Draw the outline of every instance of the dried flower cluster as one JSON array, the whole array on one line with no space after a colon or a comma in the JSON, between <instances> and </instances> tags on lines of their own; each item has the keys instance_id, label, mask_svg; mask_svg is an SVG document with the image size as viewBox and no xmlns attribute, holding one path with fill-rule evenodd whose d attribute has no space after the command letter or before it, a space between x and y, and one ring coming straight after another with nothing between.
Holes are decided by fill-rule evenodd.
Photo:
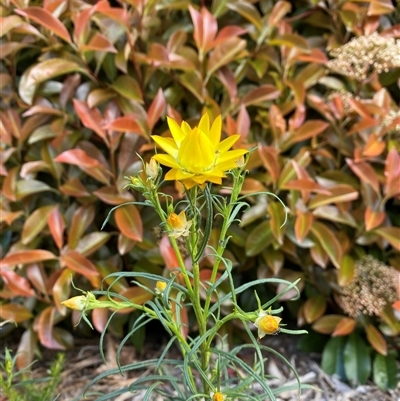
<instances>
[{"instance_id":1,"label":"dried flower cluster","mask_svg":"<svg viewBox=\"0 0 400 401\"><path fill-rule=\"evenodd\" d=\"M336 99L337 98L339 98L342 104L344 112L347 114L351 112L353 109L349 102L349 100L354 98L354 95L350 92L343 89L344 90L341 90L333 91L326 96L326 100L328 103Z\"/></svg>"},{"instance_id":2,"label":"dried flower cluster","mask_svg":"<svg viewBox=\"0 0 400 401\"><path fill-rule=\"evenodd\" d=\"M344 310L350 317L356 317L360 314L371 315L380 315L386 305L395 301L397 297L395 283L395 270L387 265L371 256L367 256L356 263L354 279L348 285L344 287L342 294L340 296Z\"/></svg>"},{"instance_id":3,"label":"dried flower cluster","mask_svg":"<svg viewBox=\"0 0 400 401\"><path fill-rule=\"evenodd\" d=\"M393 38L388 38L381 36L376 32L370 35L354 38L344 45L331 51L330 54L333 59L328 62L328 67L335 72L342 74L360 81L365 80L371 72L375 71L378 73L386 72L390 69L400 67L400 41Z\"/></svg>"}]
</instances>

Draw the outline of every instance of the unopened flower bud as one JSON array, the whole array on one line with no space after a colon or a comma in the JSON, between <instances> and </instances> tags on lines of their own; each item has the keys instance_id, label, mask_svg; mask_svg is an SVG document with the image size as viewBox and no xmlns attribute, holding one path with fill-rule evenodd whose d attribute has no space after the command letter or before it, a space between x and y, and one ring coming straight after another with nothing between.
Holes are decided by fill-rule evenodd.
<instances>
[{"instance_id":1,"label":"unopened flower bud","mask_svg":"<svg viewBox=\"0 0 400 401\"><path fill-rule=\"evenodd\" d=\"M167 283L163 281L157 281L156 284L155 289L155 293L159 295L161 295L164 291L167 286Z\"/></svg>"},{"instance_id":2,"label":"unopened flower bud","mask_svg":"<svg viewBox=\"0 0 400 401\"><path fill-rule=\"evenodd\" d=\"M145 172L148 178L152 180L155 180L157 177L159 173L159 167L157 161L153 158L151 158L149 163L146 163L145 168Z\"/></svg>"},{"instance_id":3,"label":"unopened flower bud","mask_svg":"<svg viewBox=\"0 0 400 401\"><path fill-rule=\"evenodd\" d=\"M83 311L87 305L87 296L83 295L79 295L81 296L76 296L62 302L60 303L70 309L81 311Z\"/></svg>"}]
</instances>

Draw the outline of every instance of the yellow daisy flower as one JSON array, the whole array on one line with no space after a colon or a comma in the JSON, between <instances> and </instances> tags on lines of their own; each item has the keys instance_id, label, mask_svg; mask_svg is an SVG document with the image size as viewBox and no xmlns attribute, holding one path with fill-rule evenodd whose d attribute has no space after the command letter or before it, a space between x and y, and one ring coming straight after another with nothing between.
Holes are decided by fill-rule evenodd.
<instances>
[{"instance_id":1,"label":"yellow daisy flower","mask_svg":"<svg viewBox=\"0 0 400 401\"><path fill-rule=\"evenodd\" d=\"M254 323L258 330L258 335L259 339L263 338L266 335L271 335L279 333L279 325L282 319L279 317L274 316L264 311L260 311L258 316Z\"/></svg>"},{"instance_id":2,"label":"yellow daisy flower","mask_svg":"<svg viewBox=\"0 0 400 401\"><path fill-rule=\"evenodd\" d=\"M248 151L244 149L229 150L241 135L233 135L221 141L222 119L219 115L211 126L209 116L207 113L202 116L198 126L192 129L187 122L183 121L181 125L171 118L167 118L172 137L153 136L154 141L168 154L158 154L154 156L155 160L171 169L165 176L165 180L172 180L181 181L188 190L197 185L204 187L206 182L221 184L223 177L226 177L225 172L231 169L238 167L237 162Z\"/></svg>"}]
</instances>

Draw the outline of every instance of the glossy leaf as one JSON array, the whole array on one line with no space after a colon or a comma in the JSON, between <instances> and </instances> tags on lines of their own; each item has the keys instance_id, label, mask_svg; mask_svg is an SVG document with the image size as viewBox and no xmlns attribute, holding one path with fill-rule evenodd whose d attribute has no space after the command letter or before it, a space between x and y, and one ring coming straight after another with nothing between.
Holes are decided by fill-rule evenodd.
<instances>
[{"instance_id":1,"label":"glossy leaf","mask_svg":"<svg viewBox=\"0 0 400 401\"><path fill-rule=\"evenodd\" d=\"M326 315L321 317L314 322L311 328L319 333L326 334L332 334L335 328L342 318L342 315Z\"/></svg>"},{"instance_id":2,"label":"glossy leaf","mask_svg":"<svg viewBox=\"0 0 400 401\"><path fill-rule=\"evenodd\" d=\"M63 152L53 160L60 163L64 163L76 165L80 167L88 168L103 167L103 165L96 159L89 156L84 150L80 149L72 149Z\"/></svg>"},{"instance_id":3,"label":"glossy leaf","mask_svg":"<svg viewBox=\"0 0 400 401\"><path fill-rule=\"evenodd\" d=\"M296 219L294 228L295 234L297 241L301 243L306 237L308 234L312 224L314 220L313 216L314 215L310 212L298 210L296 212Z\"/></svg>"},{"instance_id":4,"label":"glossy leaf","mask_svg":"<svg viewBox=\"0 0 400 401\"><path fill-rule=\"evenodd\" d=\"M50 213L47 218L47 223L54 241L59 249L61 249L64 243L64 235L65 225L64 220L59 210L58 204Z\"/></svg>"},{"instance_id":5,"label":"glossy leaf","mask_svg":"<svg viewBox=\"0 0 400 401\"><path fill-rule=\"evenodd\" d=\"M48 348L58 350L64 350L67 348L57 340L54 335L54 327L56 315L56 310L53 306L49 306L42 311L38 318L37 324L37 328L39 339L42 345Z\"/></svg>"},{"instance_id":6,"label":"glossy leaf","mask_svg":"<svg viewBox=\"0 0 400 401\"><path fill-rule=\"evenodd\" d=\"M72 61L60 58L51 58L38 63L25 70L21 77L19 84L19 94L22 100L29 105L32 105L36 90L39 84L55 77L73 72L77 72L86 73L86 71L80 67L80 65Z\"/></svg>"},{"instance_id":7,"label":"glossy leaf","mask_svg":"<svg viewBox=\"0 0 400 401\"><path fill-rule=\"evenodd\" d=\"M209 76L217 70L223 66L228 64L233 61L240 51L241 52L246 46L246 42L243 40L236 37L231 37L224 42L216 46L213 51L208 61L208 65L207 70Z\"/></svg>"},{"instance_id":8,"label":"glossy leaf","mask_svg":"<svg viewBox=\"0 0 400 401\"><path fill-rule=\"evenodd\" d=\"M218 29L217 22L214 16L204 7L201 8L201 12L199 12L191 6L189 6L189 11L193 22L194 30L193 37L200 54L204 54L212 48L215 37Z\"/></svg>"},{"instance_id":9,"label":"glossy leaf","mask_svg":"<svg viewBox=\"0 0 400 401\"><path fill-rule=\"evenodd\" d=\"M143 235L143 229L142 220L139 211L135 205L127 205L117 209L115 212L115 220L118 227L123 234L127 237L135 241L142 241Z\"/></svg>"},{"instance_id":10,"label":"glossy leaf","mask_svg":"<svg viewBox=\"0 0 400 401\"><path fill-rule=\"evenodd\" d=\"M277 1L272 10L268 20L269 26L273 27L277 25L283 18L284 16L290 12L292 8L292 4L290 2L284 1L278 0L280 1Z\"/></svg>"},{"instance_id":11,"label":"glossy leaf","mask_svg":"<svg viewBox=\"0 0 400 401\"><path fill-rule=\"evenodd\" d=\"M15 10L16 13L26 17L36 22L42 26L48 29L53 33L63 39L67 42L71 43L71 38L69 34L67 29L63 23L47 10L43 8L33 6L18 10Z\"/></svg>"},{"instance_id":12,"label":"glossy leaf","mask_svg":"<svg viewBox=\"0 0 400 401\"><path fill-rule=\"evenodd\" d=\"M166 109L166 102L164 94L161 88L160 87L157 93L157 94L150 105L148 112L147 123L149 127L150 130L152 130L161 116L165 113Z\"/></svg>"},{"instance_id":13,"label":"glossy leaf","mask_svg":"<svg viewBox=\"0 0 400 401\"><path fill-rule=\"evenodd\" d=\"M89 108L88 103L75 99L73 99L74 108L82 123L85 127L94 131L99 137L103 139L106 144L109 142L105 132L101 125L102 123L102 116L100 112L97 108Z\"/></svg>"},{"instance_id":14,"label":"glossy leaf","mask_svg":"<svg viewBox=\"0 0 400 401\"><path fill-rule=\"evenodd\" d=\"M76 210L72 218L71 224L68 231L68 247L71 249L75 249L80 239L86 230L92 222L95 216L95 211L93 205L85 207L83 206Z\"/></svg>"},{"instance_id":15,"label":"glossy leaf","mask_svg":"<svg viewBox=\"0 0 400 401\"><path fill-rule=\"evenodd\" d=\"M387 355L387 343L380 331L372 324L368 324L365 330L366 330L367 340L378 353L385 356Z\"/></svg>"},{"instance_id":16,"label":"glossy leaf","mask_svg":"<svg viewBox=\"0 0 400 401\"><path fill-rule=\"evenodd\" d=\"M346 341L346 338L342 337L332 337L327 343L324 348L322 355L321 365L324 372L330 375L337 374L343 381L346 377L344 370L344 349Z\"/></svg>"},{"instance_id":17,"label":"glossy leaf","mask_svg":"<svg viewBox=\"0 0 400 401\"><path fill-rule=\"evenodd\" d=\"M350 334L355 330L357 322L354 319L346 317L342 317L338 323L337 324L332 334L332 337L344 336L348 336Z\"/></svg>"},{"instance_id":18,"label":"glossy leaf","mask_svg":"<svg viewBox=\"0 0 400 401\"><path fill-rule=\"evenodd\" d=\"M264 221L252 230L249 234L246 241L245 250L247 256L250 257L254 256L262 252L273 240L273 235L271 230L270 221Z\"/></svg>"},{"instance_id":19,"label":"glossy leaf","mask_svg":"<svg viewBox=\"0 0 400 401\"><path fill-rule=\"evenodd\" d=\"M329 190L331 193L330 195L318 194L312 199L310 201L308 206L311 210L320 206L332 204L352 201L358 199L359 193L354 188L349 185L342 184L329 188Z\"/></svg>"},{"instance_id":20,"label":"glossy leaf","mask_svg":"<svg viewBox=\"0 0 400 401\"><path fill-rule=\"evenodd\" d=\"M311 227L311 231L315 236L324 250L328 255L331 261L336 268L340 269L340 263L342 256L342 248L338 240L336 235L325 225L317 221L315 221Z\"/></svg>"},{"instance_id":21,"label":"glossy leaf","mask_svg":"<svg viewBox=\"0 0 400 401\"><path fill-rule=\"evenodd\" d=\"M132 77L128 75L121 75L114 81L111 87L119 94L125 98L136 101L143 104L143 99L141 90L139 85L137 81Z\"/></svg>"},{"instance_id":22,"label":"glossy leaf","mask_svg":"<svg viewBox=\"0 0 400 401\"><path fill-rule=\"evenodd\" d=\"M377 233L379 235L389 243L392 247L398 251L400 251L400 228L398 227L390 226L392 227L382 227L374 230L373 232Z\"/></svg>"},{"instance_id":23,"label":"glossy leaf","mask_svg":"<svg viewBox=\"0 0 400 401\"><path fill-rule=\"evenodd\" d=\"M322 133L328 128L329 124L323 121L319 120L308 120L297 130L292 134L289 140L285 144L285 148L296 143L301 142L316 136Z\"/></svg>"},{"instance_id":24,"label":"glossy leaf","mask_svg":"<svg viewBox=\"0 0 400 401\"><path fill-rule=\"evenodd\" d=\"M252 90L248 93L242 98L242 104L246 106L255 105L267 101L273 100L279 97L280 93L278 89L271 85L266 84L256 88Z\"/></svg>"},{"instance_id":25,"label":"glossy leaf","mask_svg":"<svg viewBox=\"0 0 400 401\"><path fill-rule=\"evenodd\" d=\"M94 264L88 259L75 250L68 250L62 254L60 259L62 264L66 266L70 269L82 275L88 279L91 283L93 287L97 288L100 283L100 276Z\"/></svg>"},{"instance_id":26,"label":"glossy leaf","mask_svg":"<svg viewBox=\"0 0 400 401\"><path fill-rule=\"evenodd\" d=\"M89 256L95 252L103 246L110 239L111 233L94 231L84 236L79 240L75 250L84 256Z\"/></svg>"},{"instance_id":27,"label":"glossy leaf","mask_svg":"<svg viewBox=\"0 0 400 401\"><path fill-rule=\"evenodd\" d=\"M61 303L69 298L71 293L71 283L73 276L73 269L64 268L54 284L52 290L53 297L55 305L58 310L60 314L65 315L67 310L66 306L62 305Z\"/></svg>"},{"instance_id":28,"label":"glossy leaf","mask_svg":"<svg viewBox=\"0 0 400 401\"><path fill-rule=\"evenodd\" d=\"M369 184L374 190L378 195L380 192L380 188L379 181L377 175L374 170L369 163L363 162L356 163L350 159L346 159L347 163L355 174L359 177L360 181Z\"/></svg>"},{"instance_id":29,"label":"glossy leaf","mask_svg":"<svg viewBox=\"0 0 400 401\"><path fill-rule=\"evenodd\" d=\"M380 388L385 391L396 388L398 383L397 374L398 376L398 369L396 361L396 357L393 355L384 356L380 354L376 354L373 364L373 380L376 385Z\"/></svg>"},{"instance_id":30,"label":"glossy leaf","mask_svg":"<svg viewBox=\"0 0 400 401\"><path fill-rule=\"evenodd\" d=\"M307 323L311 324L319 318L325 313L327 306L326 300L324 296L320 295L316 295L311 297L304 303L303 312L305 318Z\"/></svg>"},{"instance_id":31,"label":"glossy leaf","mask_svg":"<svg viewBox=\"0 0 400 401\"><path fill-rule=\"evenodd\" d=\"M367 380L371 373L371 359L370 354L368 348L362 339L357 333L353 332L348 338L344 350L344 366L347 378L354 384L364 384Z\"/></svg>"},{"instance_id":32,"label":"glossy leaf","mask_svg":"<svg viewBox=\"0 0 400 401\"><path fill-rule=\"evenodd\" d=\"M36 209L33 213L29 215L25 221L22 231L21 236L21 241L24 245L28 244L39 235L47 224L47 219L50 214L54 209L54 205L47 205L49 206L44 206Z\"/></svg>"},{"instance_id":33,"label":"glossy leaf","mask_svg":"<svg viewBox=\"0 0 400 401\"><path fill-rule=\"evenodd\" d=\"M56 259L56 256L52 253L50 251L38 249L32 250L20 250L8 253L0 262L0 268L2 268L22 264L41 262L49 260Z\"/></svg>"},{"instance_id":34,"label":"glossy leaf","mask_svg":"<svg viewBox=\"0 0 400 401\"><path fill-rule=\"evenodd\" d=\"M338 274L338 284L341 286L345 286L351 282L354 276L355 266L355 261L353 257L348 254L345 254L342 259L340 265L339 271Z\"/></svg>"}]
</instances>

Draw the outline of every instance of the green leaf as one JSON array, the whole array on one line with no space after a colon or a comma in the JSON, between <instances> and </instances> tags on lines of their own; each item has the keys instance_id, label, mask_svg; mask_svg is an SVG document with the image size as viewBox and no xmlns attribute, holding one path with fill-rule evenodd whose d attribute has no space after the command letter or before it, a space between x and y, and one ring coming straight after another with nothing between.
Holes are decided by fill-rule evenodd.
<instances>
[{"instance_id":1,"label":"green leaf","mask_svg":"<svg viewBox=\"0 0 400 401\"><path fill-rule=\"evenodd\" d=\"M340 263L342 256L343 251L340 243L337 238L337 237L327 226L320 222L315 221L311 227L311 231L318 240L320 244L323 249L328 255L331 261L335 266L336 268L340 269Z\"/></svg>"},{"instance_id":2,"label":"green leaf","mask_svg":"<svg viewBox=\"0 0 400 401\"><path fill-rule=\"evenodd\" d=\"M383 390L386 391L391 388L396 388L397 384L397 376L398 370L395 356L393 355L384 356L380 354L377 354L374 359L373 366L373 380L376 385Z\"/></svg>"},{"instance_id":3,"label":"green leaf","mask_svg":"<svg viewBox=\"0 0 400 401\"><path fill-rule=\"evenodd\" d=\"M43 82L55 77L73 72L80 72L85 74L87 72L78 63L61 58L53 58L41 62L30 67L22 74L19 86L19 94L22 100L27 104L32 105L33 99L38 85Z\"/></svg>"},{"instance_id":4,"label":"green leaf","mask_svg":"<svg viewBox=\"0 0 400 401\"><path fill-rule=\"evenodd\" d=\"M327 343L322 354L322 359L321 364L322 368L327 374L331 375L335 374L339 376L341 380L345 380L344 361L344 349L346 338L344 337L332 337Z\"/></svg>"},{"instance_id":5,"label":"green leaf","mask_svg":"<svg viewBox=\"0 0 400 401\"><path fill-rule=\"evenodd\" d=\"M349 337L344 348L344 367L347 379L353 384L365 384L371 373L371 359L368 347L360 336L354 332Z\"/></svg>"},{"instance_id":6,"label":"green leaf","mask_svg":"<svg viewBox=\"0 0 400 401\"><path fill-rule=\"evenodd\" d=\"M250 257L256 255L260 253L273 241L273 237L269 221L265 221L258 225L248 236L245 247L246 256Z\"/></svg>"},{"instance_id":7,"label":"green leaf","mask_svg":"<svg viewBox=\"0 0 400 401\"><path fill-rule=\"evenodd\" d=\"M128 75L120 75L114 82L111 86L116 92L125 98L136 101L143 104L143 98L141 90L139 85L137 81L132 77Z\"/></svg>"}]
</instances>

